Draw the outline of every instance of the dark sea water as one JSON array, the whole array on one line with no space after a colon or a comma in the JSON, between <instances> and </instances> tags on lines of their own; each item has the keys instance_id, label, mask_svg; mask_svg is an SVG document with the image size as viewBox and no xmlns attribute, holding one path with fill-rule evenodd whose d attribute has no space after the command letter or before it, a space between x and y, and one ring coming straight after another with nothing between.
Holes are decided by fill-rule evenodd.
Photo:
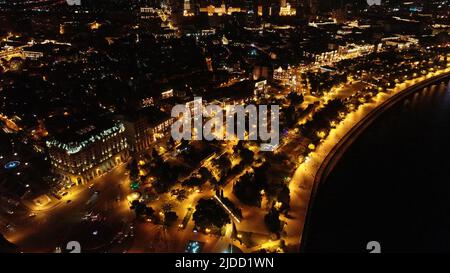
<instances>
[{"instance_id":1,"label":"dark sea water","mask_svg":"<svg viewBox=\"0 0 450 273\"><path fill-rule=\"evenodd\" d=\"M368 241L378 241L381 245L381 252L450 252L450 82L446 80L434 84L413 94L384 113L359 137L341 159L327 179L319 188L312 208L309 228L304 247L305 252L367 252L366 247Z\"/></svg>"}]
</instances>

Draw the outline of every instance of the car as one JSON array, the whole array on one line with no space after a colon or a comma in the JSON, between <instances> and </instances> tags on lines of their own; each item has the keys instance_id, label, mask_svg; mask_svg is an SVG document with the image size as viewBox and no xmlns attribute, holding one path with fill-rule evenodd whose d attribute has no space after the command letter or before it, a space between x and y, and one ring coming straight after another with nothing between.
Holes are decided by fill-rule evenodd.
<instances>
[{"instance_id":1,"label":"car","mask_svg":"<svg viewBox=\"0 0 450 273\"><path fill-rule=\"evenodd\" d=\"M14 213L15 212L11 210L7 210L6 213L10 215L13 215Z\"/></svg>"},{"instance_id":2,"label":"car","mask_svg":"<svg viewBox=\"0 0 450 273\"><path fill-rule=\"evenodd\" d=\"M67 204L71 202L73 200L67 200L66 204L67 202Z\"/></svg>"},{"instance_id":3,"label":"car","mask_svg":"<svg viewBox=\"0 0 450 273\"><path fill-rule=\"evenodd\" d=\"M38 215L35 213L31 213L28 215L31 219L31 217L35 217Z\"/></svg>"},{"instance_id":4,"label":"car","mask_svg":"<svg viewBox=\"0 0 450 273\"><path fill-rule=\"evenodd\" d=\"M94 184L90 184L88 188L91 189L95 186Z\"/></svg>"},{"instance_id":5,"label":"car","mask_svg":"<svg viewBox=\"0 0 450 273\"><path fill-rule=\"evenodd\" d=\"M98 191L95 191L95 194L98 195L100 194L100 191L96 190Z\"/></svg>"},{"instance_id":6,"label":"car","mask_svg":"<svg viewBox=\"0 0 450 273\"><path fill-rule=\"evenodd\" d=\"M61 196L65 196L68 195L68 192L66 191L62 193Z\"/></svg>"},{"instance_id":7,"label":"car","mask_svg":"<svg viewBox=\"0 0 450 273\"><path fill-rule=\"evenodd\" d=\"M59 200L63 199L62 198L60 195L54 192L52 192L51 195L55 198Z\"/></svg>"}]
</instances>

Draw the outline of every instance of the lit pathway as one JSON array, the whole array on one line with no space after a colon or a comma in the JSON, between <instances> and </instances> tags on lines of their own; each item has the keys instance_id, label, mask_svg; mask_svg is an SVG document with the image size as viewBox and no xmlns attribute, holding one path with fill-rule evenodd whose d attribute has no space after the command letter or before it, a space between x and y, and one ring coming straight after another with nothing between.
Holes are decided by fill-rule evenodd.
<instances>
[{"instance_id":1,"label":"lit pathway","mask_svg":"<svg viewBox=\"0 0 450 273\"><path fill-rule=\"evenodd\" d=\"M331 130L327 138L318 146L314 152L310 154L309 159L298 167L289 186L290 190L291 201L290 220L283 217L283 221L288 222L284 230L286 233L285 240L287 245L295 246L297 249L303 232L306 216L316 174L320 167L323 161L337 143L360 121L369 113L393 96L403 91L408 87L439 75L450 72L450 68L437 72L412 80L397 85L392 93L388 94L384 93L379 93L375 98L376 101L362 105L355 111L349 114L336 128Z\"/></svg>"}]
</instances>

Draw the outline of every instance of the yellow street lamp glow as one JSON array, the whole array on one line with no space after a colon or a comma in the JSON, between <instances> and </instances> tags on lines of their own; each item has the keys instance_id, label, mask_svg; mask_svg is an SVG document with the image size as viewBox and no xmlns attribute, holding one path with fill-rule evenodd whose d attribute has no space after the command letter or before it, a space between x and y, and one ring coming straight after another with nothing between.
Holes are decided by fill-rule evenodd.
<instances>
[{"instance_id":1,"label":"yellow street lamp glow","mask_svg":"<svg viewBox=\"0 0 450 273\"><path fill-rule=\"evenodd\" d=\"M327 134L323 131L319 131L318 133L317 131L317 136L320 138L324 138L326 135Z\"/></svg>"},{"instance_id":2,"label":"yellow street lamp glow","mask_svg":"<svg viewBox=\"0 0 450 273\"><path fill-rule=\"evenodd\" d=\"M274 206L276 209L280 209L282 207L282 203L278 201L277 201Z\"/></svg>"},{"instance_id":3,"label":"yellow street lamp glow","mask_svg":"<svg viewBox=\"0 0 450 273\"><path fill-rule=\"evenodd\" d=\"M101 24L97 22L92 23L90 25L90 29L92 30L96 30L100 28L101 26Z\"/></svg>"},{"instance_id":4,"label":"yellow street lamp glow","mask_svg":"<svg viewBox=\"0 0 450 273\"><path fill-rule=\"evenodd\" d=\"M130 193L127 197L127 199L130 203L136 200L140 200L139 199L141 196L142 195L138 192L134 192Z\"/></svg>"}]
</instances>

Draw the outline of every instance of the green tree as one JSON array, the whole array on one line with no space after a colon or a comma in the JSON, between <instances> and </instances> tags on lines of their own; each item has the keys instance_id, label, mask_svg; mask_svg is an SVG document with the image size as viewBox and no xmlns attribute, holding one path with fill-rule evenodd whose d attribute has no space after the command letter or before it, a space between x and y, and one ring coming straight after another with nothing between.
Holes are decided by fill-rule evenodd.
<instances>
[{"instance_id":1,"label":"green tree","mask_svg":"<svg viewBox=\"0 0 450 273\"><path fill-rule=\"evenodd\" d=\"M154 212L153 208L149 207L147 207L147 205L137 200L134 200L131 205L130 209L132 209L135 211L136 217L140 217L145 216L152 218L154 214Z\"/></svg>"},{"instance_id":2,"label":"green tree","mask_svg":"<svg viewBox=\"0 0 450 273\"><path fill-rule=\"evenodd\" d=\"M228 214L224 210L215 200L211 199L207 199L201 198L198 202L196 206L195 211L193 215L193 219L196 226L202 229L211 228L216 228L220 229L227 224L231 222Z\"/></svg>"},{"instance_id":3,"label":"green tree","mask_svg":"<svg viewBox=\"0 0 450 273\"><path fill-rule=\"evenodd\" d=\"M233 186L233 192L238 199L243 203L251 206L255 206L260 207L261 205L261 188L259 184L255 182L255 179L253 175L247 173L242 176Z\"/></svg>"},{"instance_id":4,"label":"green tree","mask_svg":"<svg viewBox=\"0 0 450 273\"><path fill-rule=\"evenodd\" d=\"M274 233L279 233L282 229L282 224L280 219L279 218L279 212L274 208L272 208L265 217L264 220L268 230Z\"/></svg>"},{"instance_id":5,"label":"green tree","mask_svg":"<svg viewBox=\"0 0 450 273\"><path fill-rule=\"evenodd\" d=\"M130 174L130 178L133 180L137 179L139 174L138 164L136 159L133 159L130 163L128 167L129 169Z\"/></svg>"},{"instance_id":6,"label":"green tree","mask_svg":"<svg viewBox=\"0 0 450 273\"><path fill-rule=\"evenodd\" d=\"M166 211L164 215L164 225L168 226L172 226L177 220L178 219L178 215L173 211Z\"/></svg>"}]
</instances>

